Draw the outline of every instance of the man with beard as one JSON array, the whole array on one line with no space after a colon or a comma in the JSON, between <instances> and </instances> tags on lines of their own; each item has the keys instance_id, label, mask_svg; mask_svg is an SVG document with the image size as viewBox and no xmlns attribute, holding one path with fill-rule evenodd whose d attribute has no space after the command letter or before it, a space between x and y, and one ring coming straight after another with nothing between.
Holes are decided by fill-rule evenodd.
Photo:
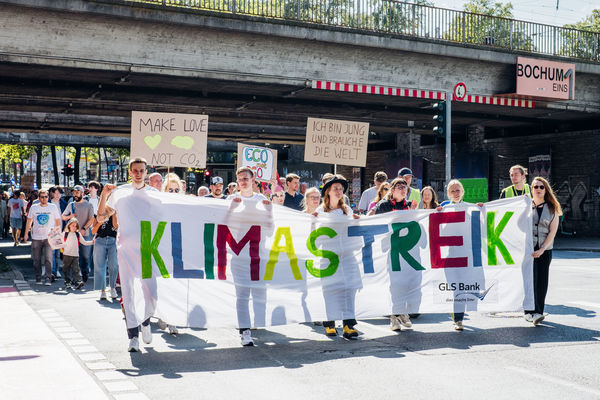
<instances>
[{"instance_id":1,"label":"man with beard","mask_svg":"<svg viewBox=\"0 0 600 400\"><path fill-rule=\"evenodd\" d=\"M83 198L85 189L80 185L76 185L73 190L73 200L67 207L63 213L62 216L63 221L67 221L73 218L77 218L81 225L80 233L86 241L91 241L93 237L90 229L93 224L94 218L94 206ZM91 251L91 246L85 246L79 243L79 266L81 271L83 282L87 282L88 277L90 273Z\"/></svg>"},{"instance_id":2,"label":"man with beard","mask_svg":"<svg viewBox=\"0 0 600 400\"><path fill-rule=\"evenodd\" d=\"M210 191L211 192L207 195L203 197L222 199L226 199L228 197L227 196L223 194L223 180L220 176L216 176L211 179Z\"/></svg>"}]
</instances>

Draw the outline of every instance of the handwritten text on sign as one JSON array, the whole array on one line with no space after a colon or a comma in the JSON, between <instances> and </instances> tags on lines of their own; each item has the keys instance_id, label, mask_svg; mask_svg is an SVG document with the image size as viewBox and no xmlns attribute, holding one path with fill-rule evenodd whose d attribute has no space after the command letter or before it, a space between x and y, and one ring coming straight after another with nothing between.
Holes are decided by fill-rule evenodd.
<instances>
[{"instance_id":1,"label":"handwritten text on sign","mask_svg":"<svg viewBox=\"0 0 600 400\"><path fill-rule=\"evenodd\" d=\"M238 167L245 166L251 168L254 172L256 179L260 181L268 181L272 178L275 178L275 174L277 162L277 151L272 149L251 145L242 144L238 143Z\"/></svg>"},{"instance_id":2,"label":"handwritten text on sign","mask_svg":"<svg viewBox=\"0 0 600 400\"><path fill-rule=\"evenodd\" d=\"M362 167L366 166L367 145L369 133L369 123L324 119L308 118L305 148L305 155L304 160L306 161Z\"/></svg>"},{"instance_id":3,"label":"handwritten text on sign","mask_svg":"<svg viewBox=\"0 0 600 400\"><path fill-rule=\"evenodd\" d=\"M144 157L150 165L197 168L204 168L206 164L208 121L208 115L158 113L133 111L131 122L131 157Z\"/></svg>"}]
</instances>

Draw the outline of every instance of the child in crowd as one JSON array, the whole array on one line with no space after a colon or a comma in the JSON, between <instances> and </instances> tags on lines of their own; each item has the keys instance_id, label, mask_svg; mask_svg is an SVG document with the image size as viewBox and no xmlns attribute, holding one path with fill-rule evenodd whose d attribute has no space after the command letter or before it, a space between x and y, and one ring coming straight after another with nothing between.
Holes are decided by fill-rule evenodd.
<instances>
[{"instance_id":1,"label":"child in crowd","mask_svg":"<svg viewBox=\"0 0 600 400\"><path fill-rule=\"evenodd\" d=\"M64 231L64 234L61 238L62 244L58 245L51 243L51 246L55 249L64 248L63 257L64 264L63 269L63 274L65 281L65 288L70 288L79 289L83 287L85 283L82 281L79 266L79 243L86 246L92 246L95 240L86 241L80 233L80 226L78 221L75 217L68 221ZM73 280L70 279L72 269L73 275Z\"/></svg>"}]
</instances>

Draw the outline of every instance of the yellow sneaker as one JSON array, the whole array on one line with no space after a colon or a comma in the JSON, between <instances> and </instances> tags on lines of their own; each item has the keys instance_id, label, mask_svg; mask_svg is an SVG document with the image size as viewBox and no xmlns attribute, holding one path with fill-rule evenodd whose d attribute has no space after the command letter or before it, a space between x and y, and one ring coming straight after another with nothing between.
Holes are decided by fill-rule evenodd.
<instances>
[{"instance_id":1,"label":"yellow sneaker","mask_svg":"<svg viewBox=\"0 0 600 400\"><path fill-rule=\"evenodd\" d=\"M327 337L328 336L337 336L337 332L335 328L333 327L326 327L325 329Z\"/></svg>"},{"instance_id":2,"label":"yellow sneaker","mask_svg":"<svg viewBox=\"0 0 600 400\"><path fill-rule=\"evenodd\" d=\"M347 325L345 325L343 331L343 337L347 339L354 339L358 337L358 333L355 329L351 328Z\"/></svg>"}]
</instances>

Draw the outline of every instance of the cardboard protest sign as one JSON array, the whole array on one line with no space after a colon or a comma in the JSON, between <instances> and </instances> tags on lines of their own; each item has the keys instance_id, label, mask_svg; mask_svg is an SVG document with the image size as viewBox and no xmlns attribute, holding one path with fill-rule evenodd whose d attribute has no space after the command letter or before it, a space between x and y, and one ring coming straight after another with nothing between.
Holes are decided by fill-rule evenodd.
<instances>
[{"instance_id":1,"label":"cardboard protest sign","mask_svg":"<svg viewBox=\"0 0 600 400\"><path fill-rule=\"evenodd\" d=\"M304 160L314 162L333 164L345 165L357 167L365 167L369 132L369 123L313 118L308 118L306 131L305 154Z\"/></svg>"},{"instance_id":2,"label":"cardboard protest sign","mask_svg":"<svg viewBox=\"0 0 600 400\"><path fill-rule=\"evenodd\" d=\"M194 168L206 168L208 121L208 115L160 113L133 111L131 121L131 147L130 151L131 157L142 157L146 159L149 165Z\"/></svg>"},{"instance_id":3,"label":"cardboard protest sign","mask_svg":"<svg viewBox=\"0 0 600 400\"><path fill-rule=\"evenodd\" d=\"M277 156L277 150L257 146L238 143L238 156L237 163L238 167L246 166L252 169L255 173L256 180L263 181L268 181L276 176Z\"/></svg>"}]
</instances>

